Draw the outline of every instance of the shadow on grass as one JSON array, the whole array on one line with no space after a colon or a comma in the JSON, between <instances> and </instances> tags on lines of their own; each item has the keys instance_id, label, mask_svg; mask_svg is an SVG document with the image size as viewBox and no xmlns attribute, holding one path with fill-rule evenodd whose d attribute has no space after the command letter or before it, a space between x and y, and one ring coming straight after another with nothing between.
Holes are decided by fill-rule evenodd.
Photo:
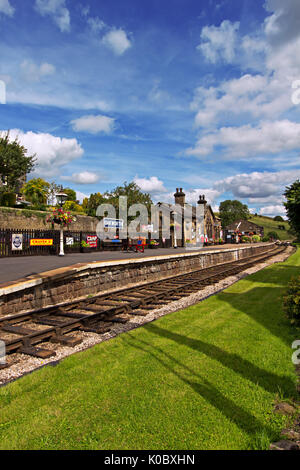
<instances>
[{"instance_id":1,"label":"shadow on grass","mask_svg":"<svg viewBox=\"0 0 300 470\"><path fill-rule=\"evenodd\" d=\"M267 433L271 440L274 435L274 431L269 427L265 425L253 415L224 395L211 383L192 369L158 347L145 341L135 338L129 334L121 338L127 345L141 351L145 352L154 358L158 362L175 375L179 379L194 390L198 394L215 408L220 411L223 416L237 425L240 429L253 437L258 433L263 431ZM161 356L165 356L164 360ZM202 418L205 420L205 416Z\"/></svg>"},{"instance_id":2,"label":"shadow on grass","mask_svg":"<svg viewBox=\"0 0 300 470\"><path fill-rule=\"evenodd\" d=\"M274 284L280 286L284 289L285 287L291 279L300 275L300 266L296 266L278 263L278 264L270 266L267 268L257 272L247 277L247 281L252 282L261 282L264 284Z\"/></svg>"},{"instance_id":3,"label":"shadow on grass","mask_svg":"<svg viewBox=\"0 0 300 470\"><path fill-rule=\"evenodd\" d=\"M274 336L282 340L286 345L291 347L293 341L297 335L296 329L291 327L288 320L285 316L282 306L283 297L286 289L279 287L267 287L255 287L243 293L234 293L229 290L219 293L218 298L219 300L227 303L236 310L244 313L266 329Z\"/></svg>"},{"instance_id":4,"label":"shadow on grass","mask_svg":"<svg viewBox=\"0 0 300 470\"><path fill-rule=\"evenodd\" d=\"M230 353L211 343L207 343L203 340L190 338L185 336L162 328L153 323L144 327L150 332L169 339L203 354L212 359L217 361L224 366L230 369L234 372L249 380L256 385L258 385L267 391L275 394L279 392L289 396L295 392L295 383L287 376L280 376L257 366L236 354Z\"/></svg>"}]
</instances>

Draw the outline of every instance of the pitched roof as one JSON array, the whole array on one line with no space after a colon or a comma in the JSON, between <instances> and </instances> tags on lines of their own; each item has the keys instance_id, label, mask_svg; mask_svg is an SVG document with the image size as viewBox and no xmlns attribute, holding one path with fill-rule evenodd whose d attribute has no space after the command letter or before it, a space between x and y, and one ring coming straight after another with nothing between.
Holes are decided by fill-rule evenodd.
<instances>
[{"instance_id":1,"label":"pitched roof","mask_svg":"<svg viewBox=\"0 0 300 470\"><path fill-rule=\"evenodd\" d=\"M248 232L259 231L263 230L263 227L256 224L247 220L238 220L225 227L225 230L232 231Z\"/></svg>"}]
</instances>

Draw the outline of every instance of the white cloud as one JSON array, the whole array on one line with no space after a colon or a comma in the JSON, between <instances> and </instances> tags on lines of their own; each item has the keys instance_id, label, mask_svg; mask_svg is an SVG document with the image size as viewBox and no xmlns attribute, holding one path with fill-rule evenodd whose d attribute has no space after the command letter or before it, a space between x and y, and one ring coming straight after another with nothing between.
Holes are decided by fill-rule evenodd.
<instances>
[{"instance_id":1,"label":"white cloud","mask_svg":"<svg viewBox=\"0 0 300 470\"><path fill-rule=\"evenodd\" d=\"M201 51L208 61L215 64L220 59L228 63L232 63L235 57L235 49L237 38L237 34L240 24L239 22L232 23L232 21L224 20L219 27L213 26L206 26L202 29L201 36L202 42L196 48Z\"/></svg>"},{"instance_id":2,"label":"white cloud","mask_svg":"<svg viewBox=\"0 0 300 470\"><path fill-rule=\"evenodd\" d=\"M212 188L206 188L204 189L199 188L195 189L183 190L186 196L186 203L193 205L197 204L200 195L204 195L209 205L213 206L215 201L222 193L218 189ZM174 191L166 194L159 194L155 199L161 202L167 202L173 204L175 200L174 199Z\"/></svg>"},{"instance_id":3,"label":"white cloud","mask_svg":"<svg viewBox=\"0 0 300 470\"><path fill-rule=\"evenodd\" d=\"M76 195L77 201L78 199L81 204L82 204L82 203L85 198L89 198L89 195L87 195L77 190L74 191L76 191Z\"/></svg>"},{"instance_id":4,"label":"white cloud","mask_svg":"<svg viewBox=\"0 0 300 470\"><path fill-rule=\"evenodd\" d=\"M51 64L47 63L43 63L39 66L32 62L28 60L24 60L21 65L21 67L22 73L25 79L29 81L40 81L41 77L49 76L54 74L56 70L54 66Z\"/></svg>"},{"instance_id":5,"label":"white cloud","mask_svg":"<svg viewBox=\"0 0 300 470\"><path fill-rule=\"evenodd\" d=\"M141 178L135 177L134 182L140 187L142 191L153 194L163 193L167 191L165 187L164 186L163 181L160 181L157 177L153 176L148 179L146 178Z\"/></svg>"},{"instance_id":6,"label":"white cloud","mask_svg":"<svg viewBox=\"0 0 300 470\"><path fill-rule=\"evenodd\" d=\"M111 29L102 39L103 44L104 44L108 47L117 55L121 55L132 46L131 42L128 37L125 31L121 29Z\"/></svg>"},{"instance_id":7,"label":"white cloud","mask_svg":"<svg viewBox=\"0 0 300 470\"><path fill-rule=\"evenodd\" d=\"M108 134L112 133L114 129L115 119L106 116L100 115L87 115L82 117L78 119L72 120L71 123L73 130L95 134L103 132L103 133Z\"/></svg>"},{"instance_id":8,"label":"white cloud","mask_svg":"<svg viewBox=\"0 0 300 470\"><path fill-rule=\"evenodd\" d=\"M87 171L84 171L79 173L75 173L71 176L64 176L60 179L66 180L64 181L69 181L80 184L93 184L97 183L100 179L100 175L96 173Z\"/></svg>"},{"instance_id":9,"label":"white cloud","mask_svg":"<svg viewBox=\"0 0 300 470\"><path fill-rule=\"evenodd\" d=\"M263 215L273 217L278 215L285 216L286 218L286 213L285 209L283 205L272 205L270 206L262 207L259 212L260 215Z\"/></svg>"},{"instance_id":10,"label":"white cloud","mask_svg":"<svg viewBox=\"0 0 300 470\"><path fill-rule=\"evenodd\" d=\"M300 170L289 170L291 171L268 172L255 172L248 174L240 174L229 177L215 183L214 187L220 191L225 192L231 191L236 198L249 198L250 203L263 204L281 202L283 199L282 195L284 187L292 183L300 174Z\"/></svg>"},{"instance_id":11,"label":"white cloud","mask_svg":"<svg viewBox=\"0 0 300 470\"><path fill-rule=\"evenodd\" d=\"M2 13L6 15L11 17L14 15L15 9L12 5L11 5L9 0L0 0L0 13Z\"/></svg>"},{"instance_id":12,"label":"white cloud","mask_svg":"<svg viewBox=\"0 0 300 470\"><path fill-rule=\"evenodd\" d=\"M47 15L51 16L53 20L62 32L70 32L70 13L65 4L65 0L36 0L35 5L36 10L43 16Z\"/></svg>"},{"instance_id":13,"label":"white cloud","mask_svg":"<svg viewBox=\"0 0 300 470\"><path fill-rule=\"evenodd\" d=\"M86 19L89 26L90 26L91 32L95 34L103 30L106 26L106 25L100 18L96 17L90 17Z\"/></svg>"},{"instance_id":14,"label":"white cloud","mask_svg":"<svg viewBox=\"0 0 300 470\"><path fill-rule=\"evenodd\" d=\"M257 127L246 125L239 127L223 127L215 132L205 135L199 139L195 147L187 150L186 154L202 157L206 156L213 152L218 145L224 148L224 156L228 158L245 158L250 156L253 158L264 155L273 154L277 154L284 151L290 151L300 149L300 124L286 120L273 122L269 121L260 123Z\"/></svg>"},{"instance_id":15,"label":"white cloud","mask_svg":"<svg viewBox=\"0 0 300 470\"><path fill-rule=\"evenodd\" d=\"M10 130L10 139L13 140L17 137L20 142L27 150L28 155L36 154L38 167L36 168L35 172L46 177L50 174L54 174L59 168L81 157L84 152L81 146L76 139L70 139L57 137L47 133L35 133L30 131L25 133L21 130L17 129Z\"/></svg>"},{"instance_id":16,"label":"white cloud","mask_svg":"<svg viewBox=\"0 0 300 470\"><path fill-rule=\"evenodd\" d=\"M288 110L291 106L291 93L290 88L276 78L264 76L260 74L254 75L246 74L240 78L230 80L221 84L217 87L211 87L207 89L200 87L196 90L193 102L191 104L191 109L197 111L195 122L196 127L210 127L228 118L229 109L231 118L234 116L274 118L281 115L283 111Z\"/></svg>"}]
</instances>

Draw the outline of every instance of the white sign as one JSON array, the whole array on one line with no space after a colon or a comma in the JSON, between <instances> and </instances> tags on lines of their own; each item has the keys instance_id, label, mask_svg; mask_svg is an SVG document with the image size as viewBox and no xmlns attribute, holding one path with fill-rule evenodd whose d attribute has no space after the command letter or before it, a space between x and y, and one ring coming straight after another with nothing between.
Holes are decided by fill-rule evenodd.
<instances>
[{"instance_id":1,"label":"white sign","mask_svg":"<svg viewBox=\"0 0 300 470\"><path fill-rule=\"evenodd\" d=\"M123 229L123 225L124 221L121 219L104 218L103 222L104 224L104 228L116 228Z\"/></svg>"},{"instance_id":2,"label":"white sign","mask_svg":"<svg viewBox=\"0 0 300 470\"><path fill-rule=\"evenodd\" d=\"M21 251L23 248L23 235L21 234L12 234L12 250L15 251Z\"/></svg>"},{"instance_id":3,"label":"white sign","mask_svg":"<svg viewBox=\"0 0 300 470\"><path fill-rule=\"evenodd\" d=\"M154 232L154 228L153 224L149 225L141 225L141 231L144 232L149 232L153 233Z\"/></svg>"},{"instance_id":4,"label":"white sign","mask_svg":"<svg viewBox=\"0 0 300 470\"><path fill-rule=\"evenodd\" d=\"M72 237L66 237L66 244L67 246L71 246L74 245L74 238Z\"/></svg>"}]
</instances>

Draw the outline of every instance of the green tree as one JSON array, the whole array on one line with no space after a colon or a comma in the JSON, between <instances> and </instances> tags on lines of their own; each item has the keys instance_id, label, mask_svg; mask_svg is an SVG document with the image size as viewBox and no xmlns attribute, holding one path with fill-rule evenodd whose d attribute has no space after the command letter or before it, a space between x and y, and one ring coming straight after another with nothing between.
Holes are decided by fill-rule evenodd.
<instances>
[{"instance_id":1,"label":"green tree","mask_svg":"<svg viewBox=\"0 0 300 470\"><path fill-rule=\"evenodd\" d=\"M283 217L279 216L275 216L273 220L276 221L280 222L284 222L284 221Z\"/></svg>"},{"instance_id":2,"label":"green tree","mask_svg":"<svg viewBox=\"0 0 300 470\"><path fill-rule=\"evenodd\" d=\"M119 186L110 192L106 192L105 195L107 202L113 205L116 209L117 217L119 216L119 200L120 196L127 196L127 204L128 208L134 204L142 204L146 206L150 215L151 206L152 202L150 194L142 192L139 186L134 182L129 183L125 182L123 186Z\"/></svg>"},{"instance_id":3,"label":"green tree","mask_svg":"<svg viewBox=\"0 0 300 470\"><path fill-rule=\"evenodd\" d=\"M68 199L66 200L76 202L77 200L76 190L75 192L73 189L67 188L63 188L62 191L63 192L68 196Z\"/></svg>"},{"instance_id":4,"label":"green tree","mask_svg":"<svg viewBox=\"0 0 300 470\"><path fill-rule=\"evenodd\" d=\"M73 201L66 201L63 206L63 209L66 211L70 211L82 213L84 212L84 209L80 205Z\"/></svg>"},{"instance_id":5,"label":"green tree","mask_svg":"<svg viewBox=\"0 0 300 470\"><path fill-rule=\"evenodd\" d=\"M286 188L284 195L287 201L284 205L286 209L287 213L288 220L290 224L292 230L296 235L299 241L300 239L300 180L296 180L292 185Z\"/></svg>"},{"instance_id":6,"label":"green tree","mask_svg":"<svg viewBox=\"0 0 300 470\"><path fill-rule=\"evenodd\" d=\"M0 135L0 175L8 190L16 192L19 190L20 183L20 179L23 178L33 170L35 163L35 155L27 156L27 149L18 142L17 138L12 142L9 137L9 131L3 135Z\"/></svg>"},{"instance_id":7,"label":"green tree","mask_svg":"<svg viewBox=\"0 0 300 470\"><path fill-rule=\"evenodd\" d=\"M49 198L50 183L41 178L36 178L29 181L23 186L22 191L26 198L34 204L39 205L47 204L48 196Z\"/></svg>"},{"instance_id":8,"label":"green tree","mask_svg":"<svg viewBox=\"0 0 300 470\"><path fill-rule=\"evenodd\" d=\"M95 217L98 206L104 203L107 203L107 199L100 193L98 192L99 193L91 194L87 201L85 199L83 207L86 212L89 216Z\"/></svg>"},{"instance_id":9,"label":"green tree","mask_svg":"<svg viewBox=\"0 0 300 470\"><path fill-rule=\"evenodd\" d=\"M219 209L219 216L222 222L222 227L224 228L234 222L240 220L248 220L251 215L249 211L248 206L244 204L237 200L227 200L222 202L221 203Z\"/></svg>"}]
</instances>

